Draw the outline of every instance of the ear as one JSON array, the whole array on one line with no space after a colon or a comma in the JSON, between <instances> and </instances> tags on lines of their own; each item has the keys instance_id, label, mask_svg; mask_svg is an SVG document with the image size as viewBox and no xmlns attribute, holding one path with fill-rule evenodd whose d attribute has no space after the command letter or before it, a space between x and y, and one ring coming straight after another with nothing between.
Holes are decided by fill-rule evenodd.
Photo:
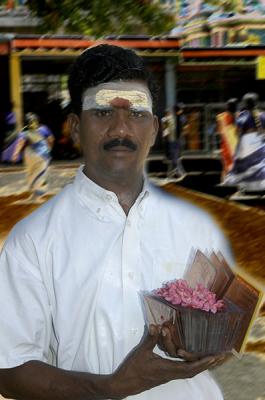
<instances>
[{"instance_id":1,"label":"ear","mask_svg":"<svg viewBox=\"0 0 265 400\"><path fill-rule=\"evenodd\" d=\"M152 147L155 143L159 128L159 125L158 118L155 114L153 117L153 133L152 138L151 145Z\"/></svg>"},{"instance_id":2,"label":"ear","mask_svg":"<svg viewBox=\"0 0 265 400\"><path fill-rule=\"evenodd\" d=\"M78 115L74 113L70 113L68 116L68 122L70 129L71 135L74 142L75 143L80 144L80 119Z\"/></svg>"}]
</instances>

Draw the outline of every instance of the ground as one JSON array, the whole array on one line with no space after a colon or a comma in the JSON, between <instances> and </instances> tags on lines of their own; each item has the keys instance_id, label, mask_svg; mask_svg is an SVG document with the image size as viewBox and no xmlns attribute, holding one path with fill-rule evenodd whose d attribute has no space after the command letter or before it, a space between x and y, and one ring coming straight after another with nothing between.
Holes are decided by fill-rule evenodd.
<instances>
[{"instance_id":1,"label":"ground","mask_svg":"<svg viewBox=\"0 0 265 400\"><path fill-rule=\"evenodd\" d=\"M231 241L238 267L242 273L265 289L265 270L263 261L265 232L265 211L260 209L248 207L183 189L175 184L166 184L165 189L179 196L184 197L206 209L215 216ZM223 365L217 368L213 372L222 389L226 400L265 400L265 307L263 306L259 313L251 332L246 349L246 352L241 360L233 357ZM24 172L22 168L1 168L0 173L0 243L3 241L9 231L18 220L39 206L26 201L28 194L25 187ZM64 185L72 180L79 164L68 164L62 163L53 165L50 170L50 189L46 199L58 192Z\"/></svg>"}]
</instances>

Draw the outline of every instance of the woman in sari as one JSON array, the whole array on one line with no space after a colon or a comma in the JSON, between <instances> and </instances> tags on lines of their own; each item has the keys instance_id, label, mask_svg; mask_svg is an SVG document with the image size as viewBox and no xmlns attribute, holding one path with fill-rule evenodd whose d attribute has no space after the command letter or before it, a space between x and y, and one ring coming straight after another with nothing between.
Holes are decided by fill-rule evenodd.
<instances>
[{"instance_id":1,"label":"woman in sari","mask_svg":"<svg viewBox=\"0 0 265 400\"><path fill-rule=\"evenodd\" d=\"M236 120L239 133L239 141L234 158L233 166L227 175L224 180L224 184L231 185L238 185L239 189L246 191L261 191L265 190L265 112L259 110L257 106L258 100L258 95L254 93L247 93L243 98L243 108Z\"/></svg>"},{"instance_id":2,"label":"woman in sari","mask_svg":"<svg viewBox=\"0 0 265 400\"><path fill-rule=\"evenodd\" d=\"M26 174L28 188L31 193L31 199L34 200L39 201L47 191L48 185L47 177L48 173L48 169L51 159L51 150L54 140L51 130L47 126L39 124L39 120L36 114L32 113L28 113L26 116L26 125L19 134L15 150L12 157L12 161L15 163L22 151Z\"/></svg>"},{"instance_id":3,"label":"woman in sari","mask_svg":"<svg viewBox=\"0 0 265 400\"><path fill-rule=\"evenodd\" d=\"M238 135L236 123L237 99L232 98L227 101L226 106L226 111L223 112L217 115L216 119L217 123L217 130L220 136L220 146L223 169L222 174L223 179L231 169L233 165L233 160L236 148L238 141Z\"/></svg>"}]
</instances>

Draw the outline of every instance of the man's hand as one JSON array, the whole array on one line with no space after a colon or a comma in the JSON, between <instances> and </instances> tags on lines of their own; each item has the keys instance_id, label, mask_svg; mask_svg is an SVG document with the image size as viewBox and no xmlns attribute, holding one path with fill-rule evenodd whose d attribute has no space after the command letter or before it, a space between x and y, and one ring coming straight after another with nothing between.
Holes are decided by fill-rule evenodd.
<instances>
[{"instance_id":1,"label":"man's hand","mask_svg":"<svg viewBox=\"0 0 265 400\"><path fill-rule=\"evenodd\" d=\"M157 326L151 325L148 334L140 345L133 350L113 375L112 384L113 391L111 398L117 399L121 399L128 396L140 393L144 391L176 379L185 379L190 378L218 364L225 357L222 355L205 357L200 359L179 361L165 359L152 352L158 342L160 333Z\"/></svg>"}]
</instances>

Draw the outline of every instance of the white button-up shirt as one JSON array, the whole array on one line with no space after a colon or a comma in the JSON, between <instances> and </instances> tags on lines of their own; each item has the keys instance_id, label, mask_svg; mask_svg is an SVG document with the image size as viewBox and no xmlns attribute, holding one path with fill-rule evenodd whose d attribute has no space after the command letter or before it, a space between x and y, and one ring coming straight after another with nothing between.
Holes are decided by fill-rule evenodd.
<instances>
[{"instance_id":1,"label":"white button-up shirt","mask_svg":"<svg viewBox=\"0 0 265 400\"><path fill-rule=\"evenodd\" d=\"M80 167L74 182L28 217L18 223L9 235L1 254L0 271L0 368L14 367L30 360L42 360L64 369L89 372L99 374L108 374L113 372L142 337L145 323L138 291L155 289L165 281L182 277L192 247L220 251L229 259L230 255L223 235L208 214L187 202L170 195L155 187L146 181L143 190L126 216L115 194L100 187L86 177ZM173 381L137 395L129 399L168 400L174 398L180 400L212 400L223 399L220 390L208 372L204 372L191 379Z\"/></svg>"}]
</instances>

